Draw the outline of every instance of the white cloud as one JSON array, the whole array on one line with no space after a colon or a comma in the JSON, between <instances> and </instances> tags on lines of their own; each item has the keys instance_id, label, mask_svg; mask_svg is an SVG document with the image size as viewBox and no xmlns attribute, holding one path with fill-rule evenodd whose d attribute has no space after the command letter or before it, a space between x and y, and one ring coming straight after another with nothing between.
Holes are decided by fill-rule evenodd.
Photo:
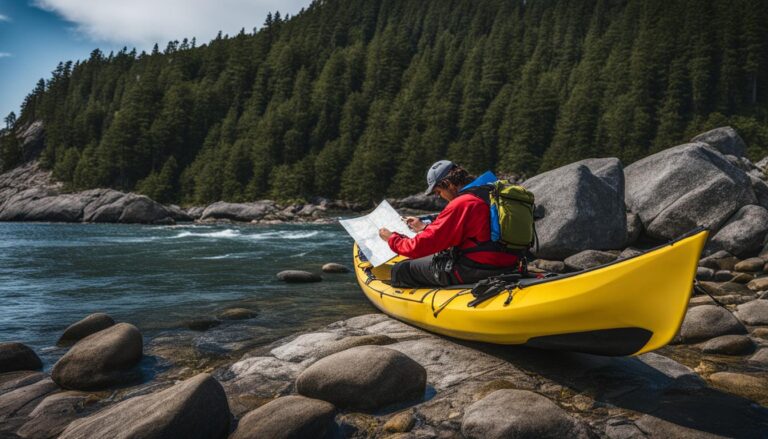
<instances>
[{"instance_id":1,"label":"white cloud","mask_svg":"<svg viewBox=\"0 0 768 439\"><path fill-rule=\"evenodd\" d=\"M14 56L11 53L7 52L0 52L0 58L5 58Z\"/></svg>"},{"instance_id":2,"label":"white cloud","mask_svg":"<svg viewBox=\"0 0 768 439\"><path fill-rule=\"evenodd\" d=\"M56 13L64 19L75 24L76 31L93 40L119 44L136 45L142 48L150 47L154 42L158 42L162 48L168 41L196 37L199 44L214 38L219 30L226 34L235 35L242 27L249 33L254 28L262 25L268 12L280 11L282 15L297 13L301 8L309 5L310 0L108 0L35 0L35 5L43 9Z\"/></svg>"},{"instance_id":3,"label":"white cloud","mask_svg":"<svg viewBox=\"0 0 768 439\"><path fill-rule=\"evenodd\" d=\"M11 21L10 17L6 16L7 15L0 14L0 22L9 22Z\"/></svg>"}]
</instances>

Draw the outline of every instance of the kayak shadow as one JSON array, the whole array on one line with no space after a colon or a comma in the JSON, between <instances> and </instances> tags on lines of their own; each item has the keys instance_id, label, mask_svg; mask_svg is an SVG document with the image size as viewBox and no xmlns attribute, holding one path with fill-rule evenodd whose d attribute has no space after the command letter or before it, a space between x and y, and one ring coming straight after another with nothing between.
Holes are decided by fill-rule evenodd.
<instances>
[{"instance_id":1,"label":"kayak shadow","mask_svg":"<svg viewBox=\"0 0 768 439\"><path fill-rule=\"evenodd\" d=\"M461 341L457 342L498 358L527 373L544 377L576 392L588 395L596 401L651 416L675 425L669 425L651 418L644 419L656 434L678 435L685 431L674 426L684 427L699 432L730 437L747 438L768 437L768 409L753 401L709 387L704 380L692 371L665 357L652 353L637 357L606 357L566 351L553 351L517 346L505 346Z\"/></svg>"}]
</instances>

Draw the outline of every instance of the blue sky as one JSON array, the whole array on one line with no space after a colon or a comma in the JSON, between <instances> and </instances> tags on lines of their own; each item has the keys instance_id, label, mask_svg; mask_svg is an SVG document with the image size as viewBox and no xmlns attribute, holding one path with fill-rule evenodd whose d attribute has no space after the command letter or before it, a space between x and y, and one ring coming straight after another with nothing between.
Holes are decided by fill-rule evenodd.
<instances>
[{"instance_id":1,"label":"blue sky","mask_svg":"<svg viewBox=\"0 0 768 439\"><path fill-rule=\"evenodd\" d=\"M268 12L280 11L282 15L296 13L311 0L50 0L0 0L0 119L13 110L18 114L20 103L40 78L48 79L59 61L85 59L96 47L107 53L125 46L149 51L156 41L163 49L169 40L197 37L198 45L208 41L220 30L231 35L244 28L248 31L261 26Z\"/></svg>"}]
</instances>

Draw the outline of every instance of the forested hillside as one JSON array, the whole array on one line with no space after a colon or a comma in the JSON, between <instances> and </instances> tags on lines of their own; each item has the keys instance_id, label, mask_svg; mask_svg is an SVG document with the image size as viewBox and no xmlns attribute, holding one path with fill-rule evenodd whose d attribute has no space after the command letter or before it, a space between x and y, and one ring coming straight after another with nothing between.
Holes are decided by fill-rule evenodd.
<instances>
[{"instance_id":1,"label":"forested hillside","mask_svg":"<svg viewBox=\"0 0 768 439\"><path fill-rule=\"evenodd\" d=\"M528 175L585 157L617 156L626 164L712 127L730 124L738 129L756 156L768 152L768 11L763 0L322 0L286 20L275 13L257 31L219 37L202 46L186 40L147 53L125 50L107 55L95 49L87 61L61 63L49 79L41 80L24 102L15 127L42 119L46 128L46 146L40 161L74 189L101 187L136 190L161 201L192 204L223 200L241 201L269 197L283 199L318 195L363 201L411 194L424 188L424 171L434 160L448 156L476 172L487 169ZM0 156L4 169L16 165L18 144L5 139Z\"/></svg>"}]
</instances>

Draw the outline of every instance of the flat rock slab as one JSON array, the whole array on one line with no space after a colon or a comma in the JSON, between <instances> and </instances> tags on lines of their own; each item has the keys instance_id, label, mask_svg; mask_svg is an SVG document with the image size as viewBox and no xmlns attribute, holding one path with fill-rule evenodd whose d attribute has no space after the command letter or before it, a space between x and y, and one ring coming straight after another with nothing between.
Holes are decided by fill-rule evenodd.
<instances>
[{"instance_id":1,"label":"flat rock slab","mask_svg":"<svg viewBox=\"0 0 768 439\"><path fill-rule=\"evenodd\" d=\"M42 438L55 437L65 429L69 423L78 418L83 416L95 400L90 394L74 391L66 391L53 394L44 398L29 415L29 420L16 432L21 438Z\"/></svg>"},{"instance_id":2,"label":"flat rock slab","mask_svg":"<svg viewBox=\"0 0 768 439\"><path fill-rule=\"evenodd\" d=\"M744 334L747 332L745 327L727 310L715 305L702 305L688 310L680 331L680 336L683 341L687 342L703 340L729 334Z\"/></svg>"},{"instance_id":3,"label":"flat rock slab","mask_svg":"<svg viewBox=\"0 0 768 439\"><path fill-rule=\"evenodd\" d=\"M127 323L120 323L88 336L77 343L54 365L51 374L53 380L63 388L78 390L85 390L102 389L114 385L129 382L137 378L138 372L135 368L143 356L143 342L142 335L136 327Z\"/></svg>"},{"instance_id":4,"label":"flat rock slab","mask_svg":"<svg viewBox=\"0 0 768 439\"><path fill-rule=\"evenodd\" d=\"M0 343L0 373L23 370L37 370L42 368L42 362L35 352L30 348L22 343L10 342Z\"/></svg>"},{"instance_id":5,"label":"flat rock slab","mask_svg":"<svg viewBox=\"0 0 768 439\"><path fill-rule=\"evenodd\" d=\"M391 404L405 402L422 398L426 387L426 370L418 363L404 354L389 348L377 346L359 346L326 357L318 361L304 371L297 379L296 386L298 393L310 397L328 401L339 407L363 410L374 410Z\"/></svg>"},{"instance_id":6,"label":"flat rock slab","mask_svg":"<svg viewBox=\"0 0 768 439\"><path fill-rule=\"evenodd\" d=\"M14 417L25 415L32 411L42 398L58 389L55 383L49 379L44 379L16 389L0 396L0 423Z\"/></svg>"},{"instance_id":7,"label":"flat rock slab","mask_svg":"<svg viewBox=\"0 0 768 439\"><path fill-rule=\"evenodd\" d=\"M750 325L768 325L768 300L762 299L755 300L739 305L735 314L743 323Z\"/></svg>"},{"instance_id":8,"label":"flat rock slab","mask_svg":"<svg viewBox=\"0 0 768 439\"><path fill-rule=\"evenodd\" d=\"M289 283L306 283L317 282L322 281L322 277L319 275L305 271L297 270L286 270L280 272L276 275L279 280Z\"/></svg>"},{"instance_id":9,"label":"flat rock slab","mask_svg":"<svg viewBox=\"0 0 768 439\"><path fill-rule=\"evenodd\" d=\"M113 318L107 314L103 313L94 313L71 325L66 329L57 342L57 345L63 346L70 345L92 334L112 326L116 323Z\"/></svg>"},{"instance_id":10,"label":"flat rock slab","mask_svg":"<svg viewBox=\"0 0 768 439\"><path fill-rule=\"evenodd\" d=\"M494 392L468 407L463 418L461 430L465 437L472 439L535 438L550 438L554 439L569 438L585 438L589 437L586 430L580 423L558 406L547 398L531 391L523 390L503 389Z\"/></svg>"},{"instance_id":11,"label":"flat rock slab","mask_svg":"<svg viewBox=\"0 0 768 439\"><path fill-rule=\"evenodd\" d=\"M184 438L195 439L224 438L229 430L230 414L225 393L220 384L208 374L200 374L194 377L159 392L131 398L92 415L72 422L61 435L59 439L134 438L158 439L165 438Z\"/></svg>"},{"instance_id":12,"label":"flat rock slab","mask_svg":"<svg viewBox=\"0 0 768 439\"><path fill-rule=\"evenodd\" d=\"M296 395L279 398L266 404L247 414L239 421L237 429L229 438L234 439L267 438L273 439L322 438L333 427L336 410L332 403Z\"/></svg>"}]
</instances>

